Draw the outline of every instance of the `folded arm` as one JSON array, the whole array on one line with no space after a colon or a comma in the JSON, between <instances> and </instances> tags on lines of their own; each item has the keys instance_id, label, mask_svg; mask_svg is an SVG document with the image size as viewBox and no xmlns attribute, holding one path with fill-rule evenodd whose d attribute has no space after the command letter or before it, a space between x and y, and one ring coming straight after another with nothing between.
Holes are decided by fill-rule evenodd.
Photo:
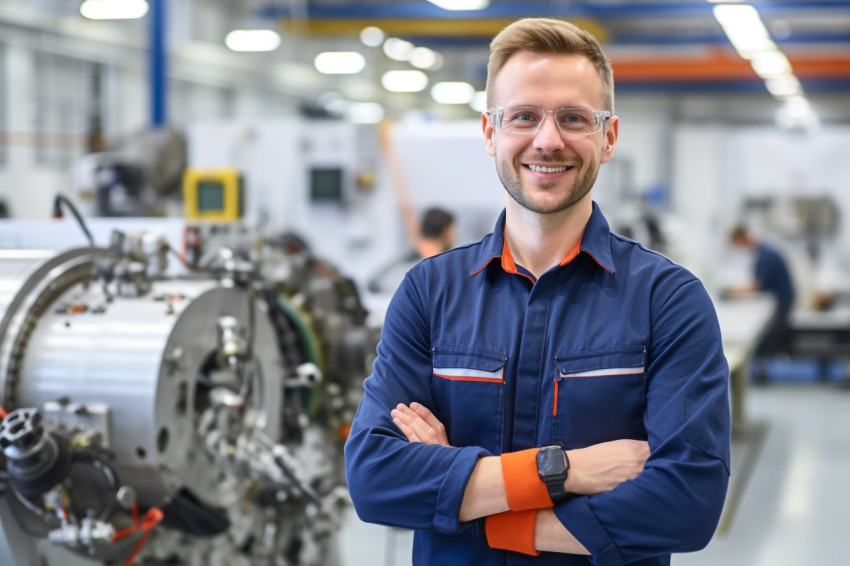
<instances>
[{"instance_id":1,"label":"folded arm","mask_svg":"<svg viewBox=\"0 0 850 566\"><path fill-rule=\"evenodd\" d=\"M612 489L624 481L635 478L642 470L649 453L647 442L625 439L603 443L580 449L566 450L570 463L570 471L564 485L567 492L579 495L591 495ZM509 511L501 458L494 456L485 456L478 460L467 483L460 509L459 521L467 521ZM409 441L449 446L445 427L428 408L414 401L411 405L399 404L391 413L393 420ZM586 548L567 530L550 509L542 509L536 514L534 526L534 546L537 550L589 555Z\"/></svg>"}]
</instances>

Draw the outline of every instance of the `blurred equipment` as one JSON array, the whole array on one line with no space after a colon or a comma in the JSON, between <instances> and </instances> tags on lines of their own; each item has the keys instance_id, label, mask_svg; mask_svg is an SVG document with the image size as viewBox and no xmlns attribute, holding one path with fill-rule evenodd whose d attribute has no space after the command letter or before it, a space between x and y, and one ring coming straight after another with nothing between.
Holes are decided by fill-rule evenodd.
<instances>
[{"instance_id":1,"label":"blurred equipment","mask_svg":"<svg viewBox=\"0 0 850 566\"><path fill-rule=\"evenodd\" d=\"M337 563L334 535L342 507L347 501L341 447L372 362L378 331L365 326L366 315L352 282L287 238L257 243L249 250L218 249L184 277L167 276L166 259L173 251L163 237L114 233L109 248L89 247L58 251L0 250L0 509L0 564L63 566L120 564L330 566Z\"/></svg>"},{"instance_id":2,"label":"blurred equipment","mask_svg":"<svg viewBox=\"0 0 850 566\"><path fill-rule=\"evenodd\" d=\"M239 220L244 215L244 191L242 177L236 169L230 168L202 169L198 168L190 168L185 171L183 178L183 195L186 219L219 222Z\"/></svg>"},{"instance_id":3,"label":"blurred equipment","mask_svg":"<svg viewBox=\"0 0 850 566\"><path fill-rule=\"evenodd\" d=\"M105 217L148 216L162 216L170 213L169 206L179 204L182 175L187 163L187 150L185 136L173 129L155 129L142 131L110 145L106 151L87 155L78 164L75 172L76 184L81 196L93 201L92 214Z\"/></svg>"}]
</instances>

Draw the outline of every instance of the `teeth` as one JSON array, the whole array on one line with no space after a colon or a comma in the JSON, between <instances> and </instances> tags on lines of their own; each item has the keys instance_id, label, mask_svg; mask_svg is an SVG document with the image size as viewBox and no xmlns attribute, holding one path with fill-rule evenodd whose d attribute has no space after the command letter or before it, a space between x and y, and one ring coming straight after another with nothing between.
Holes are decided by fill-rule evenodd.
<instances>
[{"instance_id":1,"label":"teeth","mask_svg":"<svg viewBox=\"0 0 850 566\"><path fill-rule=\"evenodd\" d=\"M557 167L541 167L533 164L529 164L528 167L533 171L541 173L551 173L562 172L567 170L567 166Z\"/></svg>"}]
</instances>

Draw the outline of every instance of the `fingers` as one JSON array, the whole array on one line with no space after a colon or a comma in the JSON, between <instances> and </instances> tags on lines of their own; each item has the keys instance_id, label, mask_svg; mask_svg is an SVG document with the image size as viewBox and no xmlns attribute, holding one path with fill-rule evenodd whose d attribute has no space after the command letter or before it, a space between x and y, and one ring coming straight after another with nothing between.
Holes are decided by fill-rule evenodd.
<instances>
[{"instance_id":1,"label":"fingers","mask_svg":"<svg viewBox=\"0 0 850 566\"><path fill-rule=\"evenodd\" d=\"M449 444L445 427L442 422L438 420L428 408L416 402L410 403L410 408L427 423L433 433L437 443L448 446Z\"/></svg>"},{"instance_id":2,"label":"fingers","mask_svg":"<svg viewBox=\"0 0 850 566\"><path fill-rule=\"evenodd\" d=\"M409 407L401 402L390 412L394 422L410 442L420 442L426 444L440 444L445 446L449 445L444 425L426 408L418 403L412 403Z\"/></svg>"}]
</instances>

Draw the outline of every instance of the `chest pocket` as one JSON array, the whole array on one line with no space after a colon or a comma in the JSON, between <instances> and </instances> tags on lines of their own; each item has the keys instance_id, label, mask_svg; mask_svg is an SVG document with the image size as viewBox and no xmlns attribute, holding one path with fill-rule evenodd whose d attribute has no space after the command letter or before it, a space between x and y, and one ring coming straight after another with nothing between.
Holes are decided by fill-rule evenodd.
<instances>
[{"instance_id":1,"label":"chest pocket","mask_svg":"<svg viewBox=\"0 0 850 566\"><path fill-rule=\"evenodd\" d=\"M624 438L643 439L646 435L643 423L643 415L645 406L646 348L642 346L624 346L557 355L555 359L555 371L552 402L552 437L570 447L582 447L601 442Z\"/></svg>"},{"instance_id":2,"label":"chest pocket","mask_svg":"<svg viewBox=\"0 0 850 566\"><path fill-rule=\"evenodd\" d=\"M495 455L501 452L504 409L506 355L482 350L451 347L436 347L432 349L433 365L432 389L436 403L436 415L446 427L450 444L454 446L481 446Z\"/></svg>"}]
</instances>

